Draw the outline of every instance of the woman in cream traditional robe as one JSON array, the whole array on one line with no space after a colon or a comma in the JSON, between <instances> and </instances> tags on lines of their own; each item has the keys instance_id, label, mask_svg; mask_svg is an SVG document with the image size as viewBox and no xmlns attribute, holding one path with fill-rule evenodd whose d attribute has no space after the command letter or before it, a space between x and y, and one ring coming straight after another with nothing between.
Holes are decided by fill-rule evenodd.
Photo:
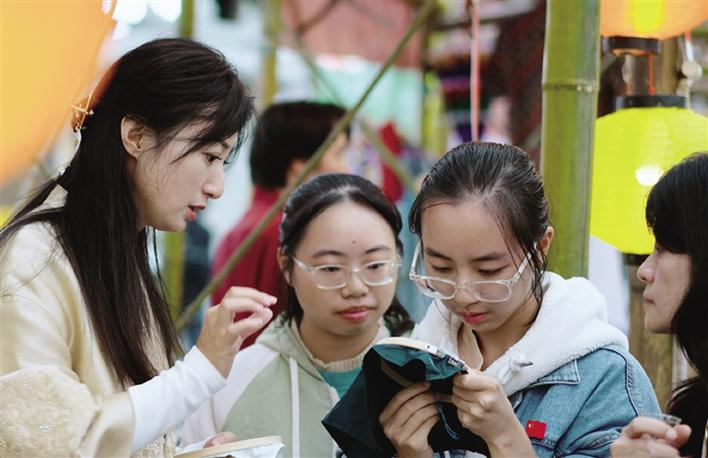
<instances>
[{"instance_id":1,"label":"woman in cream traditional robe","mask_svg":"<svg viewBox=\"0 0 708 458\"><path fill-rule=\"evenodd\" d=\"M190 40L164 39L148 42L120 58L81 108L77 128L83 138L68 168L39 189L0 232L0 391L0 456L172 456L175 452L174 427L225 384L234 356L244 338L267 323L274 298L250 288L232 288L220 304L208 310L198 344L170 368L178 345L164 298L151 278L147 250L147 229L179 231L224 190L223 168L253 110L250 96L232 68L218 52ZM252 312L248 319L233 324L236 312Z\"/></svg>"}]
</instances>

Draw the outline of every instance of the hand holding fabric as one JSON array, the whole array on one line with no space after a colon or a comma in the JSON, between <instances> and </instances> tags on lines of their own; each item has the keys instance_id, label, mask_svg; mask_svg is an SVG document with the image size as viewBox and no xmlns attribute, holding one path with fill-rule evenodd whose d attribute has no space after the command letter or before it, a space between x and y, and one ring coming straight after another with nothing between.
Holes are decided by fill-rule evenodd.
<instances>
[{"instance_id":1,"label":"hand holding fabric","mask_svg":"<svg viewBox=\"0 0 708 458\"><path fill-rule=\"evenodd\" d=\"M435 406L438 397L429 390L430 386L427 382L412 385L396 394L380 414L379 421L386 436L394 446L397 458L433 458L433 451L428 442L428 435L439 419L438 411Z\"/></svg>"},{"instance_id":2,"label":"hand holding fabric","mask_svg":"<svg viewBox=\"0 0 708 458\"><path fill-rule=\"evenodd\" d=\"M501 385L497 379L472 369L470 373L457 375L454 379L452 402L457 408L459 420L464 427L483 438L487 442L492 456L535 456L530 442L519 422L509 401Z\"/></svg>"}]
</instances>

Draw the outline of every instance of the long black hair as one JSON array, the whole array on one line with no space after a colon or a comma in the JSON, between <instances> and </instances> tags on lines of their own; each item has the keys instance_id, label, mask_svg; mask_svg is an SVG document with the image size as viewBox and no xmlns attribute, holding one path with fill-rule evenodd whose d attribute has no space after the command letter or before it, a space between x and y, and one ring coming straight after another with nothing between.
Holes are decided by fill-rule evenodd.
<instances>
[{"instance_id":1,"label":"long black hair","mask_svg":"<svg viewBox=\"0 0 708 458\"><path fill-rule=\"evenodd\" d=\"M670 252L688 255L691 263L691 276L689 286L672 320L672 331L685 355L696 370L697 376L684 381L674 392L669 405L669 411L683 419L692 429L691 437L681 450L681 456L700 456L704 430L708 416L708 216L708 152L693 154L671 169L658 181L649 194L646 209L646 221L653 232L657 243Z\"/></svg>"},{"instance_id":2,"label":"long black hair","mask_svg":"<svg viewBox=\"0 0 708 458\"><path fill-rule=\"evenodd\" d=\"M443 203L453 204L472 197L479 199L496 219L508 248L519 246L525 253L531 253L530 262L534 277L532 287L533 296L541 304L543 296L542 278L546 268L547 260L541 250L535 249L535 245L542 237L550 224L548 207L541 179L530 156L518 147L493 143L476 142L462 144L451 150L436 163L423 181L421 189L412 206L409 216L409 224L412 232L421 235L422 213L432 205Z\"/></svg>"},{"instance_id":3,"label":"long black hair","mask_svg":"<svg viewBox=\"0 0 708 458\"><path fill-rule=\"evenodd\" d=\"M403 246L399 236L402 226L401 216L394 204L377 186L362 177L346 174L335 173L317 176L296 188L286 204L280 228L280 247L284 254L289 256L285 269L292 269L293 264L292 257L310 222L317 216L335 204L348 201L356 203L374 211L382 217L390 227L394 234L399 255L403 254ZM384 317L387 326L393 335L400 335L412 329L413 323L408 314L395 296ZM289 323L294 319L298 324L303 316L303 310L292 287L288 284L288 301L282 313L282 323Z\"/></svg>"},{"instance_id":4,"label":"long black hair","mask_svg":"<svg viewBox=\"0 0 708 458\"><path fill-rule=\"evenodd\" d=\"M168 359L171 363L179 345L161 286L153 281L148 260L147 229L139 230L134 184L127 168L128 155L121 140L121 121L125 116L137 120L153 130L157 137L157 152L184 126L197 122L204 126L184 156L208 144L222 141L243 130L254 112L252 98L232 67L220 53L199 43L182 39L159 39L145 44L125 54L111 67L94 92L93 115L86 118L79 148L65 172L47 183L17 212L0 234L0 247L4 245L13 234L26 225L40 222L49 223L55 228L58 240L76 274L100 348L121 382L125 384L146 382L157 373L146 352L149 342L146 332L154 319ZM57 184L68 192L64 207L37 210Z\"/></svg>"}]
</instances>

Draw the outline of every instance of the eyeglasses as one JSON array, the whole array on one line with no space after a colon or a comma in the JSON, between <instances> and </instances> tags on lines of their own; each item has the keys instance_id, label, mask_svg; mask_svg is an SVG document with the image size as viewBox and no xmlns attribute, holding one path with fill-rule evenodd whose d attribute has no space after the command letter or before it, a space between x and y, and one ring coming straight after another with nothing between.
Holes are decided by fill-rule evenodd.
<instances>
[{"instance_id":1,"label":"eyeglasses","mask_svg":"<svg viewBox=\"0 0 708 458\"><path fill-rule=\"evenodd\" d=\"M523 272L529 263L530 253L527 253L524 260L519 266L515 274L511 279L505 280L500 280L459 282L438 277L423 275L416 272L421 246L418 242L409 273L409 277L423 294L432 298L444 300L449 300L454 298L461 289L465 290L477 300L484 302L503 302L509 299L512 294L512 286L517 283Z\"/></svg>"},{"instance_id":2,"label":"eyeglasses","mask_svg":"<svg viewBox=\"0 0 708 458\"><path fill-rule=\"evenodd\" d=\"M381 286L389 284L393 282L401 263L397 260L381 260L369 262L357 267L350 267L346 265L338 264L330 264L315 266L309 266L293 256L291 256L296 265L304 271L313 276L315 283L319 289L328 290L343 288L348 284L350 277L353 273L359 273L361 281L369 286Z\"/></svg>"}]
</instances>

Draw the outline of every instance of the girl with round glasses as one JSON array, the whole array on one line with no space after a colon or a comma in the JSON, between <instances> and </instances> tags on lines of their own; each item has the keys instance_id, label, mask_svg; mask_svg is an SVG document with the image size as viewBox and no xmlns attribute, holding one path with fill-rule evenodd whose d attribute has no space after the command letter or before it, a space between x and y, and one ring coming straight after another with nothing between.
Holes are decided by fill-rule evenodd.
<instances>
[{"instance_id":1,"label":"girl with round glasses","mask_svg":"<svg viewBox=\"0 0 708 458\"><path fill-rule=\"evenodd\" d=\"M580 278L565 279L546 270L546 257L553 238L543 186L530 157L517 147L488 143L468 143L455 148L436 163L424 181L410 213L410 227L421 239L409 276L423 294L433 299L428 312L414 333L416 337L460 356L472 368L469 374L455 376L452 397L461 425L486 441L492 457L608 456L610 443L618 436L622 426L641 413L658 412L657 401L645 372L627 350L627 340L621 332L607 324L605 300L587 280ZM423 383L400 390L378 418L400 458L434 456L426 438L432 427L440 420L436 403L440 398ZM451 456L465 456L465 450L454 450Z\"/></svg>"},{"instance_id":2,"label":"girl with round glasses","mask_svg":"<svg viewBox=\"0 0 708 458\"><path fill-rule=\"evenodd\" d=\"M240 439L278 434L286 445L285 456L321 457L333 456L337 447L320 423L359 373L365 352L381 338L408 333L413 324L394 295L402 247L399 237L402 224L397 208L375 185L360 177L343 174L329 174L316 177L297 188L286 205L280 231L279 263L288 286L288 301L280 319L270 324L254 345L238 354L225 389L187 420L182 437L188 443L209 437L220 431L230 431Z\"/></svg>"}]
</instances>

